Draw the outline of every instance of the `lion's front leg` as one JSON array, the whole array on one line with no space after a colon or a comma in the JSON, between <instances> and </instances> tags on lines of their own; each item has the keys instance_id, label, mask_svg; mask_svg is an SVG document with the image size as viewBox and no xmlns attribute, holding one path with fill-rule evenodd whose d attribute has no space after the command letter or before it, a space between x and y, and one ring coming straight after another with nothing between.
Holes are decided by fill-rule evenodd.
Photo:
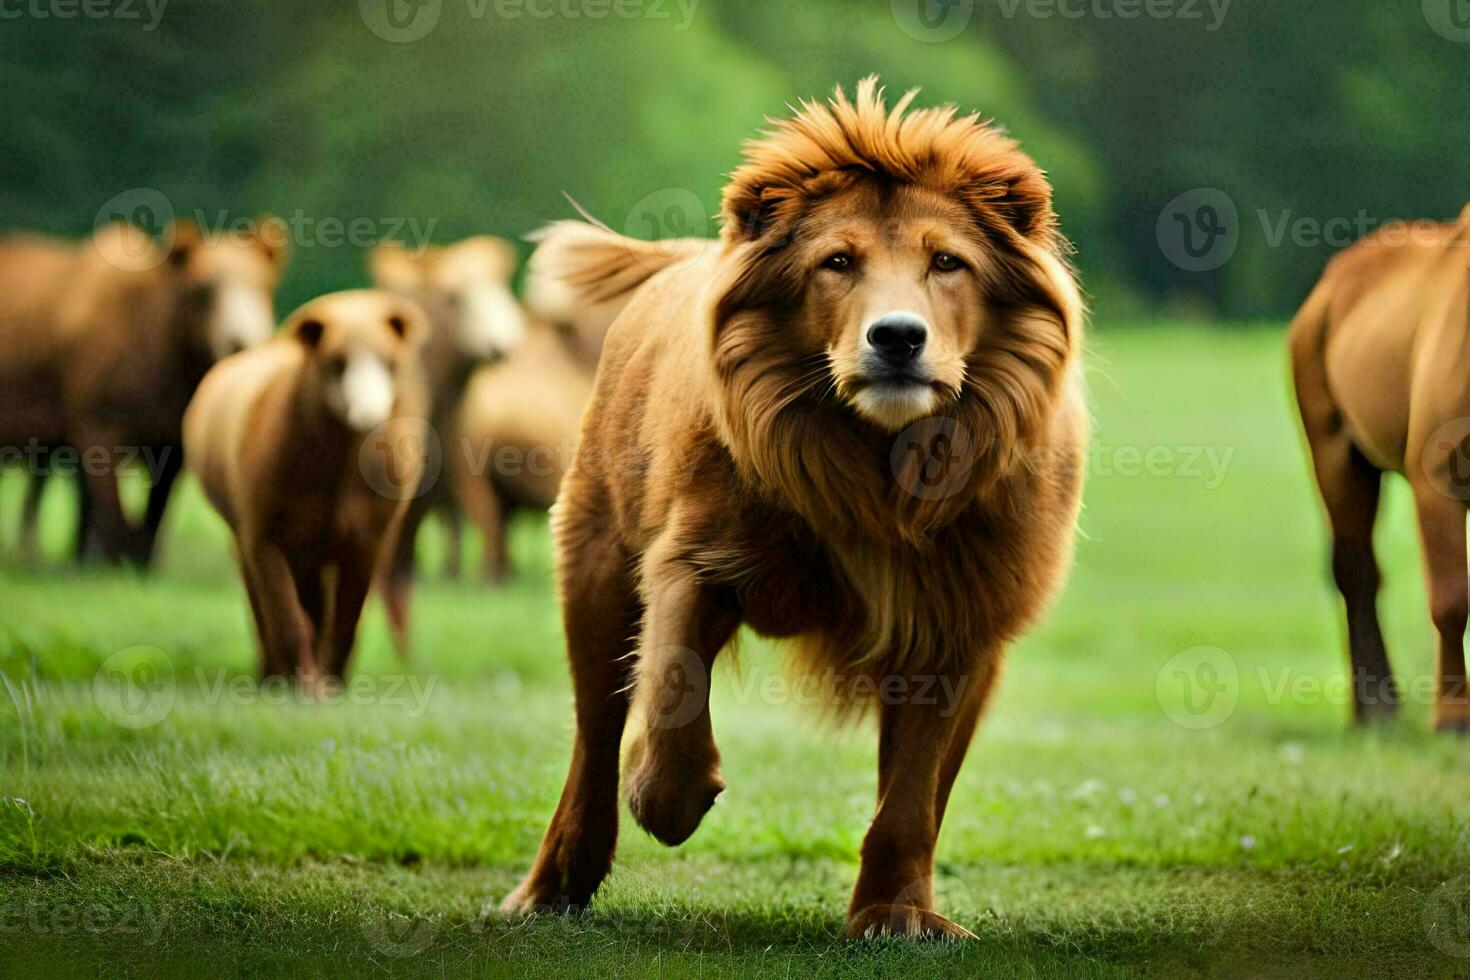
<instances>
[{"instance_id":1,"label":"lion's front leg","mask_svg":"<svg viewBox=\"0 0 1470 980\"><path fill-rule=\"evenodd\" d=\"M626 762L628 805L638 823L665 845L676 845L689 838L724 787L709 711L710 674L716 656L729 640L739 622L738 606L727 590L701 582L692 570L672 562L659 562L654 551L645 567L644 585L646 612L640 635L633 702L635 732Z\"/></svg>"},{"instance_id":2,"label":"lion's front leg","mask_svg":"<svg viewBox=\"0 0 1470 980\"><path fill-rule=\"evenodd\" d=\"M971 675L954 674L935 686L932 678L906 677L902 697L886 700L880 706L879 787L877 812L863 843L860 871L847 916L846 933L849 938L897 937L971 939L974 935L934 910L933 862L938 833L951 787L972 736L990 684ZM937 687L947 695L937 698L921 697L915 693Z\"/></svg>"}]
</instances>

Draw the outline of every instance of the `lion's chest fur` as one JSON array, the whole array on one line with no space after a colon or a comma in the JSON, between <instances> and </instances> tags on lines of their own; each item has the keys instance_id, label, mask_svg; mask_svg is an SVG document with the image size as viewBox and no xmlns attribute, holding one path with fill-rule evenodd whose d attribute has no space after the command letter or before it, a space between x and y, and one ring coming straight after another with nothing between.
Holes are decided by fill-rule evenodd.
<instances>
[{"instance_id":1,"label":"lion's chest fur","mask_svg":"<svg viewBox=\"0 0 1470 980\"><path fill-rule=\"evenodd\" d=\"M1041 611L1055 584L1070 533L1057 521L1013 519L978 508L943 530L925 547L872 542L855 535L819 534L798 517L760 505L725 514L704 543L693 550L703 576L734 591L745 623L761 636L798 639L804 658L834 668L864 663L894 670L936 670L961 668L1017 635Z\"/></svg>"}]
</instances>

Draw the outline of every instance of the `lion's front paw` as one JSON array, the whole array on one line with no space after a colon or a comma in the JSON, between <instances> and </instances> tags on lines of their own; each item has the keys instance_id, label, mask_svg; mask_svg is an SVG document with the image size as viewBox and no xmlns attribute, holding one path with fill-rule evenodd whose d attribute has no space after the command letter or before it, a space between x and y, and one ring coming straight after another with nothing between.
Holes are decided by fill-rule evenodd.
<instances>
[{"instance_id":1,"label":"lion's front paw","mask_svg":"<svg viewBox=\"0 0 1470 980\"><path fill-rule=\"evenodd\" d=\"M844 931L848 939L873 939L883 937L903 937L917 939L954 941L977 938L973 933L939 914L908 905L880 904L869 906L850 916Z\"/></svg>"},{"instance_id":2,"label":"lion's front paw","mask_svg":"<svg viewBox=\"0 0 1470 980\"><path fill-rule=\"evenodd\" d=\"M487 906L483 914L488 918L498 914L517 917L551 913L566 914L578 912L586 907L588 899L571 896L564 889L537 881L533 876L529 875L497 906Z\"/></svg>"},{"instance_id":3,"label":"lion's front paw","mask_svg":"<svg viewBox=\"0 0 1470 980\"><path fill-rule=\"evenodd\" d=\"M676 758L667 762L644 746L634 750L627 778L627 799L630 810L639 824L663 844L670 846L681 844L692 835L725 786L718 767L718 758Z\"/></svg>"}]
</instances>

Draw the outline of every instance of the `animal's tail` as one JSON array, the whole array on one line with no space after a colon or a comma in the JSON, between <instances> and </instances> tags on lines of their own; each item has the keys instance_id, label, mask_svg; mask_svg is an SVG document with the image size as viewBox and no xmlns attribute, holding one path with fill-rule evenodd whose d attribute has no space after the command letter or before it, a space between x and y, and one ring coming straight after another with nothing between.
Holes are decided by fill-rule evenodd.
<instances>
[{"instance_id":1,"label":"animal's tail","mask_svg":"<svg viewBox=\"0 0 1470 980\"><path fill-rule=\"evenodd\" d=\"M552 223L528 237L538 245L529 262L525 290L526 304L533 314L571 329L579 337L599 344L608 327L636 293L652 276L717 244L711 240L684 238L653 242L625 237L602 225L588 221L564 220Z\"/></svg>"}]
</instances>

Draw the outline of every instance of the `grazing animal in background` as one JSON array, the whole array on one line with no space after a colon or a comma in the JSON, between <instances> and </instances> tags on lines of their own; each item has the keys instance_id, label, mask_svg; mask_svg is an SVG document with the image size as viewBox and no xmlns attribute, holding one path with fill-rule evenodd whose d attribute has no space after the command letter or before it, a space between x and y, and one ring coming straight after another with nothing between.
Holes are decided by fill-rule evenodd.
<instances>
[{"instance_id":1,"label":"grazing animal in background","mask_svg":"<svg viewBox=\"0 0 1470 980\"><path fill-rule=\"evenodd\" d=\"M1419 526L1431 619L1439 636L1434 726L1441 731L1465 731L1470 725L1463 643L1470 589L1467 577L1466 521L1470 492L1470 357L1467 285L1470 281L1470 210L1468 206L1455 224L1388 225L1334 257L1290 326L1289 345L1297 400L1315 475L1330 524L1332 574L1345 605L1355 721L1360 724L1395 716L1400 698L1387 656L1377 611L1380 574L1373 548L1373 533L1384 472L1402 473L1412 490Z\"/></svg>"},{"instance_id":2,"label":"grazing animal in background","mask_svg":"<svg viewBox=\"0 0 1470 980\"><path fill-rule=\"evenodd\" d=\"M231 528L260 643L263 677L292 677L309 689L342 680L354 645L360 614L376 568L389 551L422 473L427 399L420 352L430 330L425 312L410 298L366 289L318 297L295 312L272 341L222 361L205 378L183 421L187 458L206 495Z\"/></svg>"},{"instance_id":3,"label":"grazing animal in background","mask_svg":"<svg viewBox=\"0 0 1470 980\"><path fill-rule=\"evenodd\" d=\"M65 435L60 383L55 371L60 359L61 335L56 322L57 307L82 253L74 243L36 235L19 235L0 241L0 353L0 445L26 462L29 477L21 521L19 550L27 560L38 552L36 533L42 493L50 467L50 451L63 446Z\"/></svg>"},{"instance_id":4,"label":"grazing animal in background","mask_svg":"<svg viewBox=\"0 0 1470 980\"><path fill-rule=\"evenodd\" d=\"M273 300L286 256L285 231L268 218L257 220L252 231L206 238L195 223L182 219L165 231L166 248L140 229L121 223L106 225L80 246L20 241L0 246L0 446L69 448L79 460L79 516L76 553L80 559L93 544L107 561L150 565L171 489L183 465L180 427L184 409L205 372L219 358L267 339L274 326ZM134 527L121 507L117 473L135 458L150 470L150 490L142 527ZM33 540L35 515L47 469L34 472L22 535Z\"/></svg>"},{"instance_id":5,"label":"grazing animal in background","mask_svg":"<svg viewBox=\"0 0 1470 980\"><path fill-rule=\"evenodd\" d=\"M458 500L483 540L483 575L491 582L502 581L511 573L506 533L512 516L519 509L546 510L552 506L579 439L583 411L592 391L593 377L607 330L635 287L675 259L692 255L711 245L704 240L676 239L655 243L620 238L602 228L578 222L555 224L555 234L531 236L541 243L530 264L525 293L529 315L525 341L503 361L476 371L459 409L458 446L445 457ZM610 266L599 266L599 258L608 252L609 240L621 243ZM562 282L564 269L581 275L574 287Z\"/></svg>"},{"instance_id":6,"label":"grazing animal in background","mask_svg":"<svg viewBox=\"0 0 1470 980\"><path fill-rule=\"evenodd\" d=\"M499 361L520 344L526 329L524 315L510 288L518 259L511 243L493 236L478 236L445 247L431 247L415 253L398 244L381 244L368 255L371 274L377 286L418 300L428 313L432 330L425 346L424 363L430 400L428 418L441 448L441 469L453 468L456 461L450 458L457 444L459 409L467 385L478 367ZM459 571L460 522L449 477L432 467L424 473L424 484L409 506L392 558L385 567L380 590L384 597L397 650L409 652L409 617L418 528L431 510L442 513L450 529L448 564L452 575Z\"/></svg>"},{"instance_id":7,"label":"grazing animal in background","mask_svg":"<svg viewBox=\"0 0 1470 980\"><path fill-rule=\"evenodd\" d=\"M709 670L740 624L790 642L797 665L828 682L839 706L878 712L878 802L846 920L847 935L970 936L935 910L932 880L935 843L955 778L1008 644L1040 615L1067 572L1080 502L1087 423L1078 365L1084 315L1043 172L999 129L951 107L911 111L912 91L890 110L872 78L850 100L840 90L751 142L724 192L722 243L670 264L637 287L608 334L580 444L553 514L560 591L576 699L576 731L568 780L531 871L501 906L507 912L584 907L611 866L617 833L620 743L631 718L624 787L635 820L666 845L688 839L724 786L708 708ZM612 239L563 273L570 287L586 281L579 271L635 260L636 246Z\"/></svg>"}]
</instances>

